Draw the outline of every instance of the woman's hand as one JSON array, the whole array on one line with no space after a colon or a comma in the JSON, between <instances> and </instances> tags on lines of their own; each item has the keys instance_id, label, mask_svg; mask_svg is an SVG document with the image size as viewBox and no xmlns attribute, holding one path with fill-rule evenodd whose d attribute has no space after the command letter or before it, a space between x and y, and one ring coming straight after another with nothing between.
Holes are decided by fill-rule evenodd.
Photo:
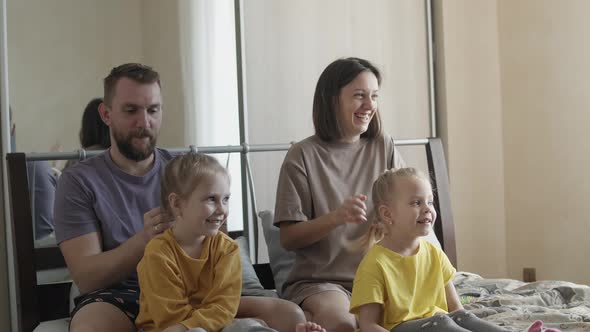
<instances>
[{"instance_id":1,"label":"woman's hand","mask_svg":"<svg viewBox=\"0 0 590 332\"><path fill-rule=\"evenodd\" d=\"M280 227L281 245L287 250L293 250L309 246L317 242L327 235L334 229L348 223L359 224L367 222L366 204L367 196L363 195L356 195L344 201L341 206L329 213L311 220L297 222L293 221L283 221Z\"/></svg>"},{"instance_id":2,"label":"woman's hand","mask_svg":"<svg viewBox=\"0 0 590 332\"><path fill-rule=\"evenodd\" d=\"M359 224L367 222L367 208L365 203L367 199L367 195L356 195L344 201L340 207L335 211L337 215L339 222L343 223L350 223Z\"/></svg>"}]
</instances>

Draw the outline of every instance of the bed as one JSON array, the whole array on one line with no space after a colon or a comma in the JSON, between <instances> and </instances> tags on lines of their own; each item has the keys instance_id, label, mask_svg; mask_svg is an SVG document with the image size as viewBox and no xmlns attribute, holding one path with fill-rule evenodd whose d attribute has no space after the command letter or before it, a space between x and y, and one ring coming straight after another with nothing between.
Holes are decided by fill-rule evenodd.
<instances>
[{"instance_id":1,"label":"bed","mask_svg":"<svg viewBox=\"0 0 590 332\"><path fill-rule=\"evenodd\" d=\"M26 165L27 156L23 153L9 153L7 157L7 168L9 181L10 207L12 218L13 242L15 257L17 308L17 324L19 332L44 331L49 332L67 331L67 319L70 308L70 296L71 282L67 276L64 259L56 246L35 246L34 241ZM590 331L590 287L561 281L546 281L527 283L521 281L504 279L485 279L472 273L458 272L454 280L458 292L465 307L484 319L492 321L512 331L523 331L536 319L544 320L546 325L568 331ZM439 138L429 138L424 143L428 166L435 190L435 203L439 212L435 226L435 240L446 253L453 265L457 267L454 226L446 164L442 144ZM269 251L270 264L249 264L249 252L243 252L244 281L252 284L252 294L273 296L275 286L280 286L280 279L285 277L285 269L290 267L289 253L277 250L278 230L269 226L273 211L260 212L260 219ZM235 238L241 236L240 231L229 234ZM38 279L45 279L44 283L38 283Z\"/></svg>"}]
</instances>

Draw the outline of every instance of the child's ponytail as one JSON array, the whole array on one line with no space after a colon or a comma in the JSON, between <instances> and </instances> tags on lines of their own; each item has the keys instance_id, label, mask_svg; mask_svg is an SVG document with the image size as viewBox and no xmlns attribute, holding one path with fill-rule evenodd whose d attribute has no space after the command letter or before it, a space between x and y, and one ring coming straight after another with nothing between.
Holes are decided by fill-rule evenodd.
<instances>
[{"instance_id":1,"label":"child's ponytail","mask_svg":"<svg viewBox=\"0 0 590 332\"><path fill-rule=\"evenodd\" d=\"M359 238L357 240L353 241L347 246L351 252L366 251L374 245L383 239L384 235L384 230L381 223L374 219L378 218L378 216L376 213L372 213L368 221L370 224L368 231Z\"/></svg>"}]
</instances>

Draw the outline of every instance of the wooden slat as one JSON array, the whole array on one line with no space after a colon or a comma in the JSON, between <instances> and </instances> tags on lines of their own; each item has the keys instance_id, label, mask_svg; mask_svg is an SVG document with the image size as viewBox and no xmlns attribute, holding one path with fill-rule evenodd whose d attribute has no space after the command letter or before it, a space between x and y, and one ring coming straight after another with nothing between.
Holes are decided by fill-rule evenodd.
<instances>
[{"instance_id":1,"label":"wooden slat","mask_svg":"<svg viewBox=\"0 0 590 332\"><path fill-rule=\"evenodd\" d=\"M12 218L13 249L15 254L16 286L16 301L18 326L19 332L32 332L40 321L39 308L37 298L37 286L34 250L33 228L29 194L26 161L25 153L9 153L7 156L7 166L10 200L10 207Z\"/></svg>"},{"instance_id":2,"label":"wooden slat","mask_svg":"<svg viewBox=\"0 0 590 332\"><path fill-rule=\"evenodd\" d=\"M52 247L36 248L34 252L35 262L35 266L37 270L55 269L58 268L66 267L66 262L58 246Z\"/></svg>"},{"instance_id":3,"label":"wooden slat","mask_svg":"<svg viewBox=\"0 0 590 332\"><path fill-rule=\"evenodd\" d=\"M69 305L69 296L71 287L71 283L62 283L41 285L37 286L37 295L40 311L39 311L40 321L47 321L69 317L70 310Z\"/></svg>"}]
</instances>

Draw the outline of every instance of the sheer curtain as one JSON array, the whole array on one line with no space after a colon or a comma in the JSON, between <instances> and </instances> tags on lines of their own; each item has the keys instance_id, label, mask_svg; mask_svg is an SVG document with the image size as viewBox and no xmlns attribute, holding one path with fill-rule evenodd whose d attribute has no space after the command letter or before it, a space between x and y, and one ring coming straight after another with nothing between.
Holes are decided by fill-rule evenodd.
<instances>
[{"instance_id":1,"label":"sheer curtain","mask_svg":"<svg viewBox=\"0 0 590 332\"><path fill-rule=\"evenodd\" d=\"M198 146L240 145L239 127L237 81L234 5L233 0L182 0L179 4L180 39L182 84L184 91L185 129L185 142ZM215 154L224 166L229 160L229 167L232 178L229 221L228 226L229 230L242 230L242 211L240 161L239 154Z\"/></svg>"}]
</instances>

